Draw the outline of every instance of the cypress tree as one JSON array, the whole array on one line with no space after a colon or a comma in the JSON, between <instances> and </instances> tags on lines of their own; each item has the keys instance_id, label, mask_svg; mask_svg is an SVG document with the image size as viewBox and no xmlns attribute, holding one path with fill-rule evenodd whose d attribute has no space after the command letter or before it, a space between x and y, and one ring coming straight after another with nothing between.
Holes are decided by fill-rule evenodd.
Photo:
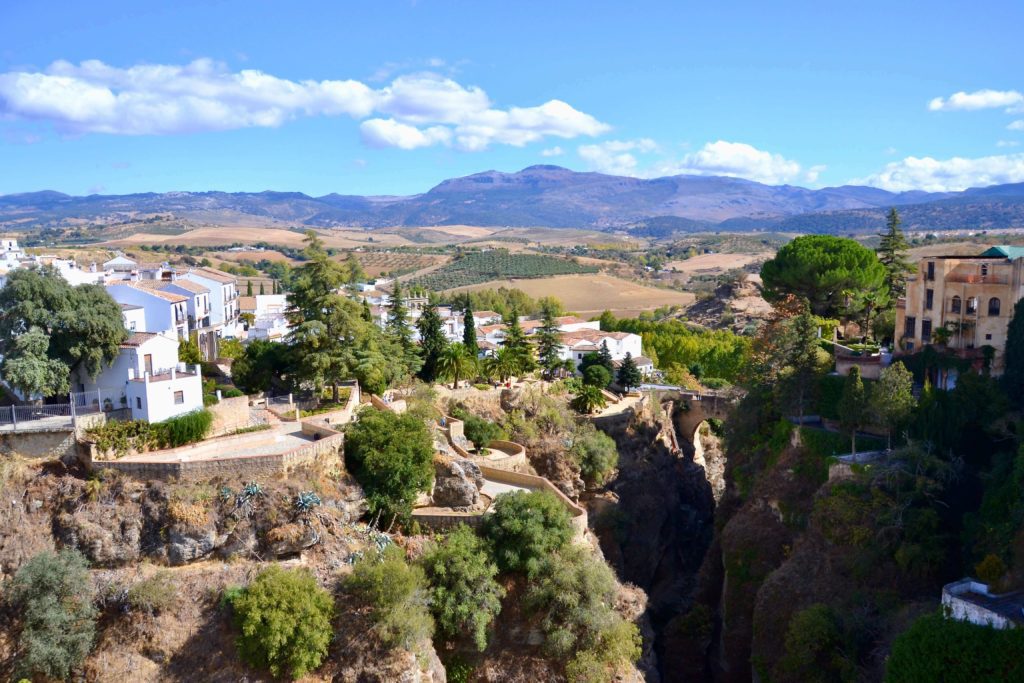
<instances>
[{"instance_id":1,"label":"cypress tree","mask_svg":"<svg viewBox=\"0 0 1024 683\"><path fill-rule=\"evenodd\" d=\"M373 323L374 320L371 307L369 302L367 299L363 299L362 304L362 315L363 319L367 322Z\"/></svg>"},{"instance_id":2,"label":"cypress tree","mask_svg":"<svg viewBox=\"0 0 1024 683\"><path fill-rule=\"evenodd\" d=\"M250 297L253 296L253 287L252 282L250 279L247 283L246 295ZM261 287L262 289L262 285L261 283ZM262 290L261 293L262 295Z\"/></svg>"},{"instance_id":3,"label":"cypress tree","mask_svg":"<svg viewBox=\"0 0 1024 683\"><path fill-rule=\"evenodd\" d=\"M259 290L259 294L264 296L265 292L265 286L263 282L261 282L260 285ZM250 297L251 295L251 281L250 283Z\"/></svg>"},{"instance_id":4,"label":"cypress tree","mask_svg":"<svg viewBox=\"0 0 1024 683\"><path fill-rule=\"evenodd\" d=\"M463 344L467 351L477 358L479 352L472 307L467 293L465 302L463 320L464 327L463 334Z\"/></svg>"},{"instance_id":5,"label":"cypress tree","mask_svg":"<svg viewBox=\"0 0 1024 683\"><path fill-rule=\"evenodd\" d=\"M436 306L433 302L429 302L416 323L420 336L420 344L423 357L423 365L419 372L419 377L426 382L433 382L437 376L438 359L448 344L442 328L442 322Z\"/></svg>"},{"instance_id":6,"label":"cypress tree","mask_svg":"<svg viewBox=\"0 0 1024 683\"><path fill-rule=\"evenodd\" d=\"M893 301L898 297L904 295L906 290L906 276L914 270L912 265L907 256L909 247L901 228L901 220L896 209L891 208L887 218L887 230L878 236L882 237L877 251L879 260L884 266L886 270L884 283Z\"/></svg>"},{"instance_id":7,"label":"cypress tree","mask_svg":"<svg viewBox=\"0 0 1024 683\"><path fill-rule=\"evenodd\" d=\"M839 408L840 416L840 423L844 431L848 432L851 438L851 452L856 455L856 433L865 423L869 407L867 394L861 376L860 368L854 364L850 370L844 384Z\"/></svg>"}]
</instances>

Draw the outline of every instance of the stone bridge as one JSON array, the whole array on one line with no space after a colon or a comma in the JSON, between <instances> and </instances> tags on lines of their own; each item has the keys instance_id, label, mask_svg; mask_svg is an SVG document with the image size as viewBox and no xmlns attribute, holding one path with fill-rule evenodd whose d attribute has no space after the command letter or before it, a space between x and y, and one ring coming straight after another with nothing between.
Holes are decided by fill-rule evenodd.
<instances>
[{"instance_id":1,"label":"stone bridge","mask_svg":"<svg viewBox=\"0 0 1024 683\"><path fill-rule=\"evenodd\" d=\"M679 408L676 420L676 428L679 438L692 443L700 424L711 418L724 420L740 397L734 392L712 391L694 391L682 389L655 389L654 392L661 403L672 401Z\"/></svg>"}]
</instances>

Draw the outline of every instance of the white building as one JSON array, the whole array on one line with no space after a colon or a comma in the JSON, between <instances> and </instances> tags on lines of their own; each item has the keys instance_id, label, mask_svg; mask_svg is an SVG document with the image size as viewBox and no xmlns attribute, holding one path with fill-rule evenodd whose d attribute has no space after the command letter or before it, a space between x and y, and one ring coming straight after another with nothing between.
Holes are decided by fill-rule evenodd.
<instances>
[{"instance_id":1,"label":"white building","mask_svg":"<svg viewBox=\"0 0 1024 683\"><path fill-rule=\"evenodd\" d=\"M607 345L613 362L619 362L629 353L637 362L639 369L643 364L642 373L649 365L649 371L653 371L653 363L642 356L642 340L640 336L632 333L622 332L606 332L590 329L581 329L576 331L564 332L559 336L562 343L560 350L560 357L564 360L571 360L578 369L586 354L599 352L603 344Z\"/></svg>"},{"instance_id":2,"label":"white building","mask_svg":"<svg viewBox=\"0 0 1024 683\"><path fill-rule=\"evenodd\" d=\"M132 304L122 303L120 305L125 328L131 333L138 331L146 331L145 309L141 306Z\"/></svg>"},{"instance_id":3,"label":"white building","mask_svg":"<svg viewBox=\"0 0 1024 683\"><path fill-rule=\"evenodd\" d=\"M942 603L951 618L997 629L1006 629L1024 626L1024 592L997 594L991 593L988 585L969 578L944 585L942 593Z\"/></svg>"},{"instance_id":4,"label":"white building","mask_svg":"<svg viewBox=\"0 0 1024 683\"><path fill-rule=\"evenodd\" d=\"M149 288L135 282L126 282L106 286L107 291L116 302L123 304L128 304L142 307L144 311L145 328L137 331L162 334L176 340L187 339L189 335L188 312L188 298L181 294Z\"/></svg>"},{"instance_id":5,"label":"white building","mask_svg":"<svg viewBox=\"0 0 1024 683\"><path fill-rule=\"evenodd\" d=\"M193 268L177 275L175 279L182 279L195 282L207 288L210 293L211 309L209 326L218 337L238 337L239 306L236 280L233 276L208 268Z\"/></svg>"},{"instance_id":6,"label":"white building","mask_svg":"<svg viewBox=\"0 0 1024 683\"><path fill-rule=\"evenodd\" d=\"M201 353L205 360L215 360L218 355L218 337L211 321L212 306L211 301L211 293L208 287L189 280L179 279L177 280L141 280L136 284L141 288L160 291L185 297L189 332L195 336Z\"/></svg>"},{"instance_id":7,"label":"white building","mask_svg":"<svg viewBox=\"0 0 1024 683\"><path fill-rule=\"evenodd\" d=\"M103 270L115 273L132 273L138 266L137 262L121 254L103 263Z\"/></svg>"},{"instance_id":8,"label":"white building","mask_svg":"<svg viewBox=\"0 0 1024 683\"><path fill-rule=\"evenodd\" d=\"M283 340L290 334L291 330L286 314L288 308L287 295L279 294L277 295L257 295L253 297L242 297L243 301L251 299L250 305L254 320L248 329L248 337L252 339L261 339L275 341Z\"/></svg>"},{"instance_id":9,"label":"white building","mask_svg":"<svg viewBox=\"0 0 1024 683\"><path fill-rule=\"evenodd\" d=\"M72 377L73 386L80 392L94 393L101 409L130 409L133 419L157 422L203 408L202 383L199 365L189 368L178 362L178 342L168 336L149 332L133 332L120 346L119 355L93 379L80 369Z\"/></svg>"}]
</instances>

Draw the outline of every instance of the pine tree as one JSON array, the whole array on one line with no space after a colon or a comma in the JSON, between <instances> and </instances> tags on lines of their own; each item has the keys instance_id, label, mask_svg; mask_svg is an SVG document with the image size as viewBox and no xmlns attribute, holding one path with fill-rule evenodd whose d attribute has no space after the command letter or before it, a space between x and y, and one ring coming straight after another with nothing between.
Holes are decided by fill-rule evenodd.
<instances>
[{"instance_id":1,"label":"pine tree","mask_svg":"<svg viewBox=\"0 0 1024 683\"><path fill-rule=\"evenodd\" d=\"M507 326L504 343L504 347L510 350L517 366L517 370L520 374L530 372L535 366L531 345L526 338L519 321L517 309L513 308L506 322Z\"/></svg>"},{"instance_id":2,"label":"pine tree","mask_svg":"<svg viewBox=\"0 0 1024 683\"><path fill-rule=\"evenodd\" d=\"M550 306L545 306L543 310L542 324L537 333L537 347L540 364L548 378L552 378L563 365L559 352L561 345L558 327L554 317L554 312Z\"/></svg>"},{"instance_id":3,"label":"pine tree","mask_svg":"<svg viewBox=\"0 0 1024 683\"><path fill-rule=\"evenodd\" d=\"M246 296L252 297L253 295L253 287L252 282L250 279L248 282L247 280ZM262 283L261 286L262 288ZM262 295L262 290L261 293Z\"/></svg>"},{"instance_id":4,"label":"pine tree","mask_svg":"<svg viewBox=\"0 0 1024 683\"><path fill-rule=\"evenodd\" d=\"M617 382L627 393L632 389L640 386L642 382L642 376L630 352L627 352L622 360L617 376Z\"/></svg>"},{"instance_id":5,"label":"pine tree","mask_svg":"<svg viewBox=\"0 0 1024 683\"><path fill-rule=\"evenodd\" d=\"M411 332L408 323L408 312L404 300L404 295L400 283L396 281L392 292L387 323L387 331L393 335L397 340L401 342L402 346L407 349L411 347Z\"/></svg>"},{"instance_id":6,"label":"pine tree","mask_svg":"<svg viewBox=\"0 0 1024 683\"><path fill-rule=\"evenodd\" d=\"M476 335L475 322L469 297L467 294L465 302L463 320L464 329L463 332L463 345L475 358L479 352L479 348Z\"/></svg>"},{"instance_id":7,"label":"pine tree","mask_svg":"<svg viewBox=\"0 0 1024 683\"><path fill-rule=\"evenodd\" d=\"M265 295L265 286L263 282L261 282L259 288L259 294L261 295ZM250 293L251 291L251 281L250 283Z\"/></svg>"},{"instance_id":8,"label":"pine tree","mask_svg":"<svg viewBox=\"0 0 1024 683\"><path fill-rule=\"evenodd\" d=\"M909 247L901 228L901 220L896 209L891 208L887 218L887 228L885 233L880 234L881 241L877 251L879 260L884 265L886 272L884 283L893 301L898 297L903 296L906 290L906 276L914 270L912 265L907 256Z\"/></svg>"},{"instance_id":9,"label":"pine tree","mask_svg":"<svg viewBox=\"0 0 1024 683\"><path fill-rule=\"evenodd\" d=\"M600 348L598 352L598 362L605 367L608 371L611 374L615 372L614 362L609 348L607 344L607 340L603 340Z\"/></svg>"},{"instance_id":10,"label":"pine tree","mask_svg":"<svg viewBox=\"0 0 1024 683\"><path fill-rule=\"evenodd\" d=\"M866 421L869 407L867 394L861 376L860 368L854 364L850 370L845 381L839 407L840 423L843 430L849 433L851 440L851 452L856 455L856 432L863 427Z\"/></svg>"},{"instance_id":11,"label":"pine tree","mask_svg":"<svg viewBox=\"0 0 1024 683\"><path fill-rule=\"evenodd\" d=\"M447 345L447 341L443 332L441 319L434 302L429 302L416 323L420 336L420 345L423 358L423 365L419 373L419 377L426 382L430 383L436 379L438 360Z\"/></svg>"},{"instance_id":12,"label":"pine tree","mask_svg":"<svg viewBox=\"0 0 1024 683\"><path fill-rule=\"evenodd\" d=\"M362 316L365 321L371 323L375 323L373 316L372 309L368 300L363 298L362 305Z\"/></svg>"},{"instance_id":13,"label":"pine tree","mask_svg":"<svg viewBox=\"0 0 1024 683\"><path fill-rule=\"evenodd\" d=\"M1019 405L1024 403L1024 298L1016 303L1013 316L1008 328L1005 356L1005 369L1002 379L1004 387L1010 399Z\"/></svg>"},{"instance_id":14,"label":"pine tree","mask_svg":"<svg viewBox=\"0 0 1024 683\"><path fill-rule=\"evenodd\" d=\"M814 401L817 386L818 362L817 325L813 315L806 308L803 312L793 318L786 327L784 338L784 361L785 371L780 377L778 386L782 394L783 402L790 409L795 408L802 425L805 408Z\"/></svg>"}]
</instances>

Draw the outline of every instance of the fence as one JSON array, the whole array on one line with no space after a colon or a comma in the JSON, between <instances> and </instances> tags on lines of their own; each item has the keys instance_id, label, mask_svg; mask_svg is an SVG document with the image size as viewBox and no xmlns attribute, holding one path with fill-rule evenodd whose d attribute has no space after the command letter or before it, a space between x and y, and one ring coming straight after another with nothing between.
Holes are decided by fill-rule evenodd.
<instances>
[{"instance_id":1,"label":"fence","mask_svg":"<svg viewBox=\"0 0 1024 683\"><path fill-rule=\"evenodd\" d=\"M68 394L68 403L58 403L17 406L0 406L0 432L24 432L57 431L73 428L74 417L102 413L109 413L123 409L126 404L124 390L119 388L100 388L86 392L75 392Z\"/></svg>"}]
</instances>

